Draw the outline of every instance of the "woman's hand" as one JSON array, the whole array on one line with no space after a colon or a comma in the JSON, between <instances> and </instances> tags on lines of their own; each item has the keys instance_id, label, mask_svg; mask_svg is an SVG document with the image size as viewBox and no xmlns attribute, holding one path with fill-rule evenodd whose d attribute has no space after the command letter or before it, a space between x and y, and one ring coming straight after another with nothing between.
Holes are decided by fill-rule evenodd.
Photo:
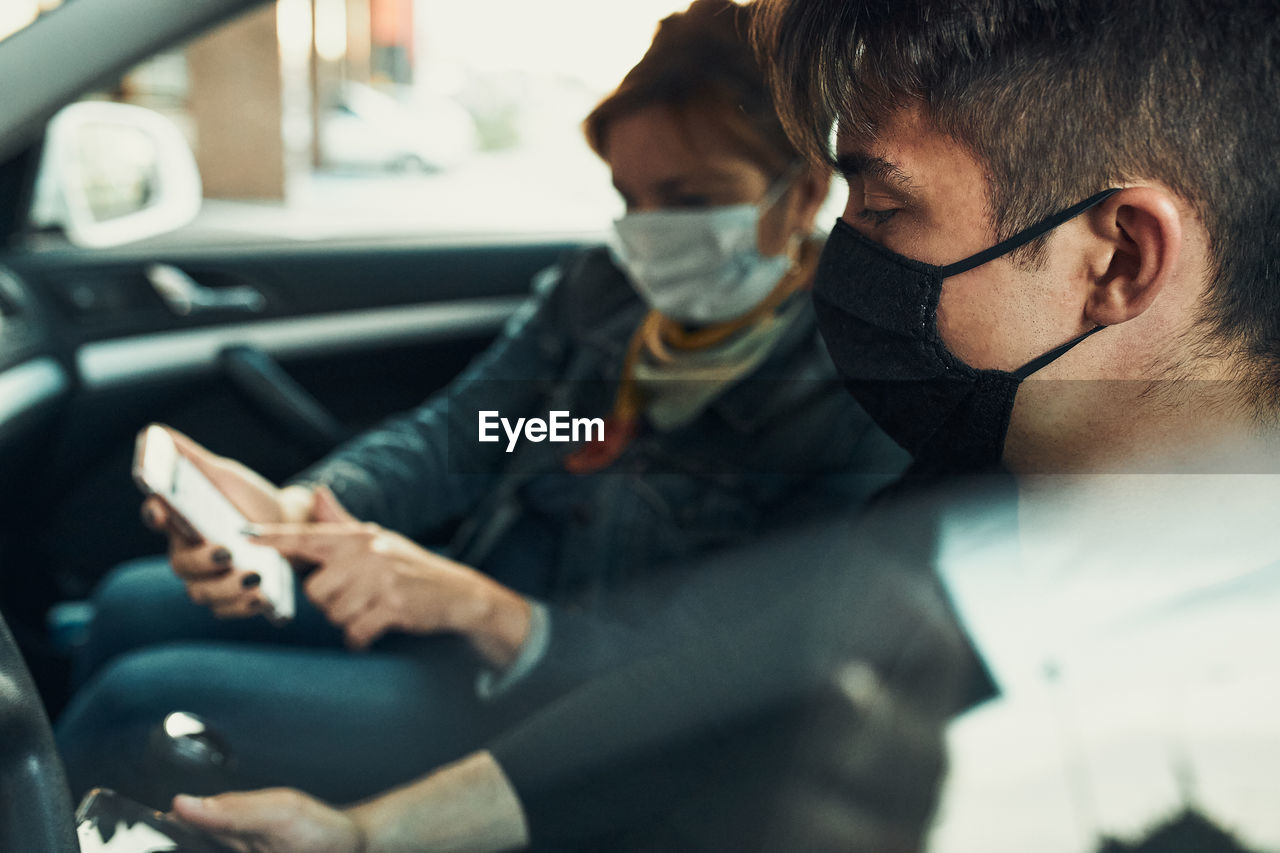
<instances>
[{"instance_id":1,"label":"woman's hand","mask_svg":"<svg viewBox=\"0 0 1280 853\"><path fill-rule=\"evenodd\" d=\"M431 552L400 535L373 524L361 523L346 515L346 520L326 523L268 525L255 528L254 541L277 549L288 558L305 560L319 565L306 581L303 590L332 623L344 629L349 647L363 650L388 631L422 634L453 632L466 636L491 665L502 668L514 659L529 632L530 610L527 600L474 569ZM328 505L332 498L321 491L315 502L329 518L342 510Z\"/></svg>"},{"instance_id":2,"label":"woman's hand","mask_svg":"<svg viewBox=\"0 0 1280 853\"><path fill-rule=\"evenodd\" d=\"M142 514L144 524L169 537L169 558L174 571L185 584L192 602L210 607L215 615L224 618L246 617L262 611L266 605L258 589L260 578L251 573L237 570L225 543L207 542L172 513L160 497L152 496L143 501ZM233 460L213 454L183 434L166 427L180 453L208 478L250 522L275 523L313 519L313 492L305 487L277 488L255 472ZM330 494L326 506L338 506ZM315 517L314 520L334 520L328 517Z\"/></svg>"},{"instance_id":3,"label":"woman's hand","mask_svg":"<svg viewBox=\"0 0 1280 853\"><path fill-rule=\"evenodd\" d=\"M173 800L173 814L180 819L205 831L243 853L365 853L365 833L352 817L317 800L292 789L269 789L247 793L232 793L206 798L179 796Z\"/></svg>"}]
</instances>

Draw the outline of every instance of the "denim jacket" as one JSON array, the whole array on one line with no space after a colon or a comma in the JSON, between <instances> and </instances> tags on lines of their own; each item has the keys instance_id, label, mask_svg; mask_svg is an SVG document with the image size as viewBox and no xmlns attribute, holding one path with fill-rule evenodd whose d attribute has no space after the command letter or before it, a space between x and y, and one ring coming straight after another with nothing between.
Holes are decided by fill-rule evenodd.
<instances>
[{"instance_id":1,"label":"denim jacket","mask_svg":"<svg viewBox=\"0 0 1280 853\"><path fill-rule=\"evenodd\" d=\"M497 442L478 442L477 412L494 410L510 421L562 409L577 417L607 417L612 407L629 342L647 310L603 248L574 252L535 279L533 296L511 319L497 340L445 389L414 410L395 417L346 444L300 476L299 481L328 485L354 515L427 541L456 526L450 553L525 593L560 601L577 600L665 563L684 560L843 506L854 507L904 469L908 458L871 421L839 384L808 306L751 376L727 387L692 423L669 432L643 431L613 464L592 476L566 473L563 461L574 445L524 442L509 453L505 434Z\"/></svg>"}]
</instances>

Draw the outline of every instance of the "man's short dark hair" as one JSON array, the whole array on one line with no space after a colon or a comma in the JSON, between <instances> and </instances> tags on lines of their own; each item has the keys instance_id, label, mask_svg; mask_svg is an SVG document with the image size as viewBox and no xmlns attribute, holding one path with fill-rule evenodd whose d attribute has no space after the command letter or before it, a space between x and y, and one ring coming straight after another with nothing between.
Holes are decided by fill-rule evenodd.
<instances>
[{"instance_id":1,"label":"man's short dark hair","mask_svg":"<svg viewBox=\"0 0 1280 853\"><path fill-rule=\"evenodd\" d=\"M1210 233L1214 278L1203 319L1214 352L1243 350L1267 368L1268 403L1280 401L1280 69L1280 1L1191 0L762 0L755 43L766 60L780 113L797 143L812 155L828 157L831 127L869 137L894 110L920 103L936 128L964 145L988 169L993 220L1003 238L1053 211L1121 181L1159 180L1192 205Z\"/></svg>"}]
</instances>

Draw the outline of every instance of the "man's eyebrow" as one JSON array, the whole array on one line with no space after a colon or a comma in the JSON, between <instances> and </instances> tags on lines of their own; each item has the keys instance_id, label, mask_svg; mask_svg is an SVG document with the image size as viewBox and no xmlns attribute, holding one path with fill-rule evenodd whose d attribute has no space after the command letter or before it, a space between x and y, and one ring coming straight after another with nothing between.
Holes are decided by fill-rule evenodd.
<instances>
[{"instance_id":1,"label":"man's eyebrow","mask_svg":"<svg viewBox=\"0 0 1280 853\"><path fill-rule=\"evenodd\" d=\"M914 188L913 180L895 164L882 158L858 152L838 155L835 161L835 167L838 173L847 180L856 177L870 177L891 183L903 193L910 194Z\"/></svg>"}]
</instances>

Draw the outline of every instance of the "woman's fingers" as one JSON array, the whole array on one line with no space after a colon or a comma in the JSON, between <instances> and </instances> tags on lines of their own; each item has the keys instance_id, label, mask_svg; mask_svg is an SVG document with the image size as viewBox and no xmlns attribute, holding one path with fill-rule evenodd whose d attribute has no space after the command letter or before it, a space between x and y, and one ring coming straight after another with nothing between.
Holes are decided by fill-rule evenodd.
<instances>
[{"instance_id":1,"label":"woman's fingers","mask_svg":"<svg viewBox=\"0 0 1280 853\"><path fill-rule=\"evenodd\" d=\"M211 543L194 546L185 546L178 543L171 543L170 554L170 563L176 575L186 582L207 580L224 576L233 570L231 552L224 546Z\"/></svg>"},{"instance_id":2,"label":"woman's fingers","mask_svg":"<svg viewBox=\"0 0 1280 853\"><path fill-rule=\"evenodd\" d=\"M346 510L327 486L320 486L315 489L311 509L311 521L319 523L348 523L356 524L360 522Z\"/></svg>"},{"instance_id":3,"label":"woman's fingers","mask_svg":"<svg viewBox=\"0 0 1280 853\"><path fill-rule=\"evenodd\" d=\"M243 479L251 482L257 486L260 476L237 461L213 453L184 434L170 427L165 427L166 431L170 434L178 451L191 462L194 466L217 486L224 485L218 481L231 477L238 481Z\"/></svg>"},{"instance_id":4,"label":"woman's fingers","mask_svg":"<svg viewBox=\"0 0 1280 853\"><path fill-rule=\"evenodd\" d=\"M369 526L358 523L328 523L253 525L248 530L251 540L257 544L272 547L287 557L300 559L322 564L335 558L342 551L363 548L372 536Z\"/></svg>"},{"instance_id":5,"label":"woman's fingers","mask_svg":"<svg viewBox=\"0 0 1280 853\"><path fill-rule=\"evenodd\" d=\"M149 495L142 503L140 513L143 525L154 532L163 534L169 532L167 526L168 515L167 508L163 500L154 495Z\"/></svg>"},{"instance_id":6,"label":"woman's fingers","mask_svg":"<svg viewBox=\"0 0 1280 853\"><path fill-rule=\"evenodd\" d=\"M194 603L210 607L228 606L259 596L258 589L262 578L254 573L232 571L221 577L190 581L187 584L188 595Z\"/></svg>"},{"instance_id":7,"label":"woman's fingers","mask_svg":"<svg viewBox=\"0 0 1280 853\"><path fill-rule=\"evenodd\" d=\"M347 646L352 649L362 651L368 649L390 626L387 621L386 614L377 610L366 610L357 617L346 627L345 636Z\"/></svg>"},{"instance_id":8,"label":"woman's fingers","mask_svg":"<svg viewBox=\"0 0 1280 853\"><path fill-rule=\"evenodd\" d=\"M218 618L245 618L262 612L265 606L260 591L261 577L255 573L236 570L232 564L232 555L226 547L213 544L186 547L171 541L170 562L175 573L185 584L189 598L196 604L208 607Z\"/></svg>"},{"instance_id":9,"label":"woman's fingers","mask_svg":"<svg viewBox=\"0 0 1280 853\"><path fill-rule=\"evenodd\" d=\"M203 470L208 464L216 461L220 458L181 432L168 425L162 428L169 434L180 453L192 461Z\"/></svg>"},{"instance_id":10,"label":"woman's fingers","mask_svg":"<svg viewBox=\"0 0 1280 853\"><path fill-rule=\"evenodd\" d=\"M338 566L322 566L318 569L314 570L304 583L304 592L310 600L327 613L332 604L341 593L349 581L347 574Z\"/></svg>"},{"instance_id":11,"label":"woman's fingers","mask_svg":"<svg viewBox=\"0 0 1280 853\"><path fill-rule=\"evenodd\" d=\"M253 521L268 522L280 521L283 517L283 508L280 502L280 490L259 474L236 460L214 454L180 432L166 427L181 455L187 459L247 518Z\"/></svg>"},{"instance_id":12,"label":"woman's fingers","mask_svg":"<svg viewBox=\"0 0 1280 853\"><path fill-rule=\"evenodd\" d=\"M348 630L348 644L355 648L365 648L386 630L388 615L372 612L377 610L372 584L378 573L374 570L387 559L375 546L382 530L375 525L350 521L319 521L301 524L259 525L249 530L254 543L274 548L288 558L319 564L302 585L304 593L326 616L330 622ZM345 512L323 488L316 494L321 517L334 517Z\"/></svg>"},{"instance_id":13,"label":"woman's fingers","mask_svg":"<svg viewBox=\"0 0 1280 853\"><path fill-rule=\"evenodd\" d=\"M220 619L235 619L248 618L262 613L266 608L266 603L256 594L247 594L243 598L231 603L216 605L210 608L214 616Z\"/></svg>"},{"instance_id":14,"label":"woman's fingers","mask_svg":"<svg viewBox=\"0 0 1280 853\"><path fill-rule=\"evenodd\" d=\"M171 547L175 544L187 546L199 545L203 538L182 518L171 510L163 499L155 495L150 495L144 500L140 512L142 523L152 531L169 535Z\"/></svg>"},{"instance_id":15,"label":"woman's fingers","mask_svg":"<svg viewBox=\"0 0 1280 853\"><path fill-rule=\"evenodd\" d=\"M349 586L344 588L330 599L324 609L326 616L331 623L340 626L345 626L352 622L369 608L372 603L371 597L365 592L362 584L353 588Z\"/></svg>"}]
</instances>

